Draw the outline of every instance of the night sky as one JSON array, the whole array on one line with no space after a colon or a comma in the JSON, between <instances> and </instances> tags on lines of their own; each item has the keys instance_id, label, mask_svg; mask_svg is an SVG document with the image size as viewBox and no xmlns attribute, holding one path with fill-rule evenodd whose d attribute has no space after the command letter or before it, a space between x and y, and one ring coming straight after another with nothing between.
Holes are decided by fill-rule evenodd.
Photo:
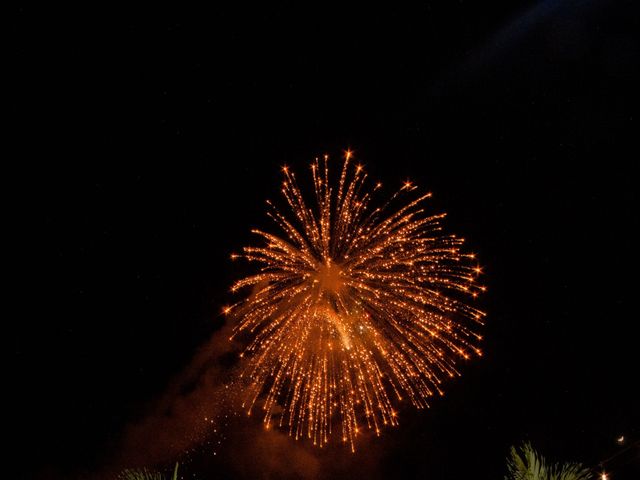
<instances>
[{"instance_id":1,"label":"night sky","mask_svg":"<svg viewBox=\"0 0 640 480\"><path fill-rule=\"evenodd\" d=\"M270 227L263 200L277 197L284 163L304 175L313 157L327 153L337 160L348 147L373 178L393 187L408 179L433 195L433 213L447 211L446 229L465 237L483 268L488 291L476 304L488 313L482 357L461 365L462 376L445 385L446 395L425 411L401 410L399 427L362 440L355 455L337 448L320 451L276 433L262 432L259 419L235 418L212 456L211 441L179 456L160 450L158 469L182 460L184 478L480 478L503 478L509 446L528 440L550 460L580 461L592 467L620 452L605 464L612 480L638 478L640 425L638 385L638 182L640 14L632 1L459 2L330 9L325 4L212 5L204 9L59 9L15 8L9 19L8 112L9 123L4 182L14 247L5 253L19 265L14 281L19 308L3 315L9 334L11 408L7 410L14 449L8 463L18 479L109 478L105 473L145 457L159 433L150 428L133 452L126 438L133 425L152 416L171 383L182 377L197 355L209 356L214 365L207 381L237 361L216 351L216 333L225 328L221 308L232 300L228 287L244 270L228 257L251 240L250 228ZM175 394L189 399L194 385Z\"/></svg>"}]
</instances>

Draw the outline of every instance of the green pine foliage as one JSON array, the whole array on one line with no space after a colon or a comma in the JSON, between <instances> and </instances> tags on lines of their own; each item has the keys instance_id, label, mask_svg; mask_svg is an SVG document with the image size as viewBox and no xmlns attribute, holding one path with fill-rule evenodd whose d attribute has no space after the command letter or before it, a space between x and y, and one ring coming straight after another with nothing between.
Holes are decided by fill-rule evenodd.
<instances>
[{"instance_id":1,"label":"green pine foliage","mask_svg":"<svg viewBox=\"0 0 640 480\"><path fill-rule=\"evenodd\" d=\"M508 467L508 474L505 476L505 480L588 480L592 478L591 471L579 463L574 463L550 464L538 453L533 448L529 443L525 443L521 448L512 447L507 463Z\"/></svg>"},{"instance_id":2,"label":"green pine foliage","mask_svg":"<svg viewBox=\"0 0 640 480\"><path fill-rule=\"evenodd\" d=\"M162 473L149 471L146 469L128 469L123 471L118 478L118 480L166 480L166 477ZM171 480L178 480L178 466L180 465L176 462Z\"/></svg>"}]
</instances>

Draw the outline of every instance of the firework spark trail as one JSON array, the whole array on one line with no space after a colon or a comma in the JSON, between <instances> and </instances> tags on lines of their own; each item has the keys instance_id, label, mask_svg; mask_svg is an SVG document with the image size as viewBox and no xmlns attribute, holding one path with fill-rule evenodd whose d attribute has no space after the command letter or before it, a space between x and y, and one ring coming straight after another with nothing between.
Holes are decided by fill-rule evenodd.
<instances>
[{"instance_id":1,"label":"firework spark trail","mask_svg":"<svg viewBox=\"0 0 640 480\"><path fill-rule=\"evenodd\" d=\"M407 181L381 208L371 208L371 194L381 188L380 183L368 191L363 167L351 165L352 154L347 151L336 189L331 186L327 156L311 165L316 208L308 207L294 173L284 166L283 193L293 218L287 217L268 200L269 215L282 230L281 237L258 229L252 231L263 239L261 247L246 247L239 256L259 265L258 272L234 283L232 291L251 288L252 293L224 311L238 321L232 337L248 342L244 353L247 363L243 376L248 383L248 399L243 405L249 415L259 398L263 398L264 422L268 429L275 421L297 439L305 435L321 446L327 442L339 423L341 437L354 450L361 423L379 434L383 425L397 425L396 404L405 398L418 408L428 407L427 398L441 392L442 379L459 375L455 361L482 353L475 345L482 338L475 331L485 314L461 300L465 294L475 298L484 288L475 282L480 271L472 255L461 252L463 239L443 233L440 223L444 215L426 215L423 206L430 193L393 207L417 188Z\"/></svg>"}]
</instances>

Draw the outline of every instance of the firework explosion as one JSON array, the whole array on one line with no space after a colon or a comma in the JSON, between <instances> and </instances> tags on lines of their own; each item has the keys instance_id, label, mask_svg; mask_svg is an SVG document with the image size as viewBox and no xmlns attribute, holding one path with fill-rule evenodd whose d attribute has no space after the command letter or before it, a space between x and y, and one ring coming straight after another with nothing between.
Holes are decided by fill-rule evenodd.
<instances>
[{"instance_id":1,"label":"firework explosion","mask_svg":"<svg viewBox=\"0 0 640 480\"><path fill-rule=\"evenodd\" d=\"M247 297L224 310L237 320L233 336L246 341L244 378L248 385L248 399L243 405L248 414L260 402L267 429L275 422L297 439L305 435L321 446L337 431L353 451L355 438L364 425L379 435L382 425L397 425L397 406L404 398L418 408L425 408L430 395L441 394L442 379L457 376L456 361L482 354L475 345L481 338L474 330L485 314L460 300L466 295L474 297L485 289L474 282L480 272L473 255L461 252L463 239L442 233L440 222L445 214L426 216L422 206L430 193L400 203L405 194L411 195L417 188L407 181L386 204L373 209L370 196L382 186L366 189L366 175L361 166L351 166L352 154L347 151L337 185L331 186L327 156L311 165L316 208L309 208L293 173L285 166L282 190L292 215L287 217L269 201L269 215L283 231L280 236L260 230L252 230L262 238L262 246L245 248L239 256L259 265L258 273L235 282L231 291L248 290Z\"/></svg>"}]
</instances>

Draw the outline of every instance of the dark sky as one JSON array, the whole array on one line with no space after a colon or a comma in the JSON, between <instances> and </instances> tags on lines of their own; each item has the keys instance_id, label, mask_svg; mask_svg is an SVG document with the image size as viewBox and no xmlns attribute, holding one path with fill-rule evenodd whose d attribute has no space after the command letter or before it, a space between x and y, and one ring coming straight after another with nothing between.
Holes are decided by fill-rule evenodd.
<instances>
[{"instance_id":1,"label":"dark sky","mask_svg":"<svg viewBox=\"0 0 640 480\"><path fill-rule=\"evenodd\" d=\"M614 439L624 434L627 446L640 437L638 381L638 148L640 116L637 103L640 17L633 1L425 2L419 7L392 6L330 9L322 3L223 7L212 1L207 9L53 9L19 8L9 19L8 101L10 153L5 156L9 217L16 220L16 248L7 252L18 261L19 308L3 320L10 326L11 396L16 402L8 411L16 452L11 462L28 478L87 478L111 465L129 425L149 414L151 406L225 323L219 312L230 299L227 287L238 274L228 254L248 242L251 227L268 225L263 200L277 193L283 163L303 172L313 157L351 147L372 177L391 185L409 178L434 194L433 212L448 211L447 228L469 239L483 266L488 292L478 303L488 314L483 358L462 366L463 376L446 386L447 395L425 412L402 411L400 427L363 443L362 451L351 457L295 446L279 437L265 440L280 445L278 462L259 457L250 419L227 437L216 460L201 448L183 468L187 478L248 478L257 474L245 465L258 464L266 479L284 476L282 464L312 462L319 478L352 477L363 468L373 478L502 478L509 446L527 439L551 459L581 461L592 466L624 449ZM610 461L612 480L638 478L638 446Z\"/></svg>"}]
</instances>

